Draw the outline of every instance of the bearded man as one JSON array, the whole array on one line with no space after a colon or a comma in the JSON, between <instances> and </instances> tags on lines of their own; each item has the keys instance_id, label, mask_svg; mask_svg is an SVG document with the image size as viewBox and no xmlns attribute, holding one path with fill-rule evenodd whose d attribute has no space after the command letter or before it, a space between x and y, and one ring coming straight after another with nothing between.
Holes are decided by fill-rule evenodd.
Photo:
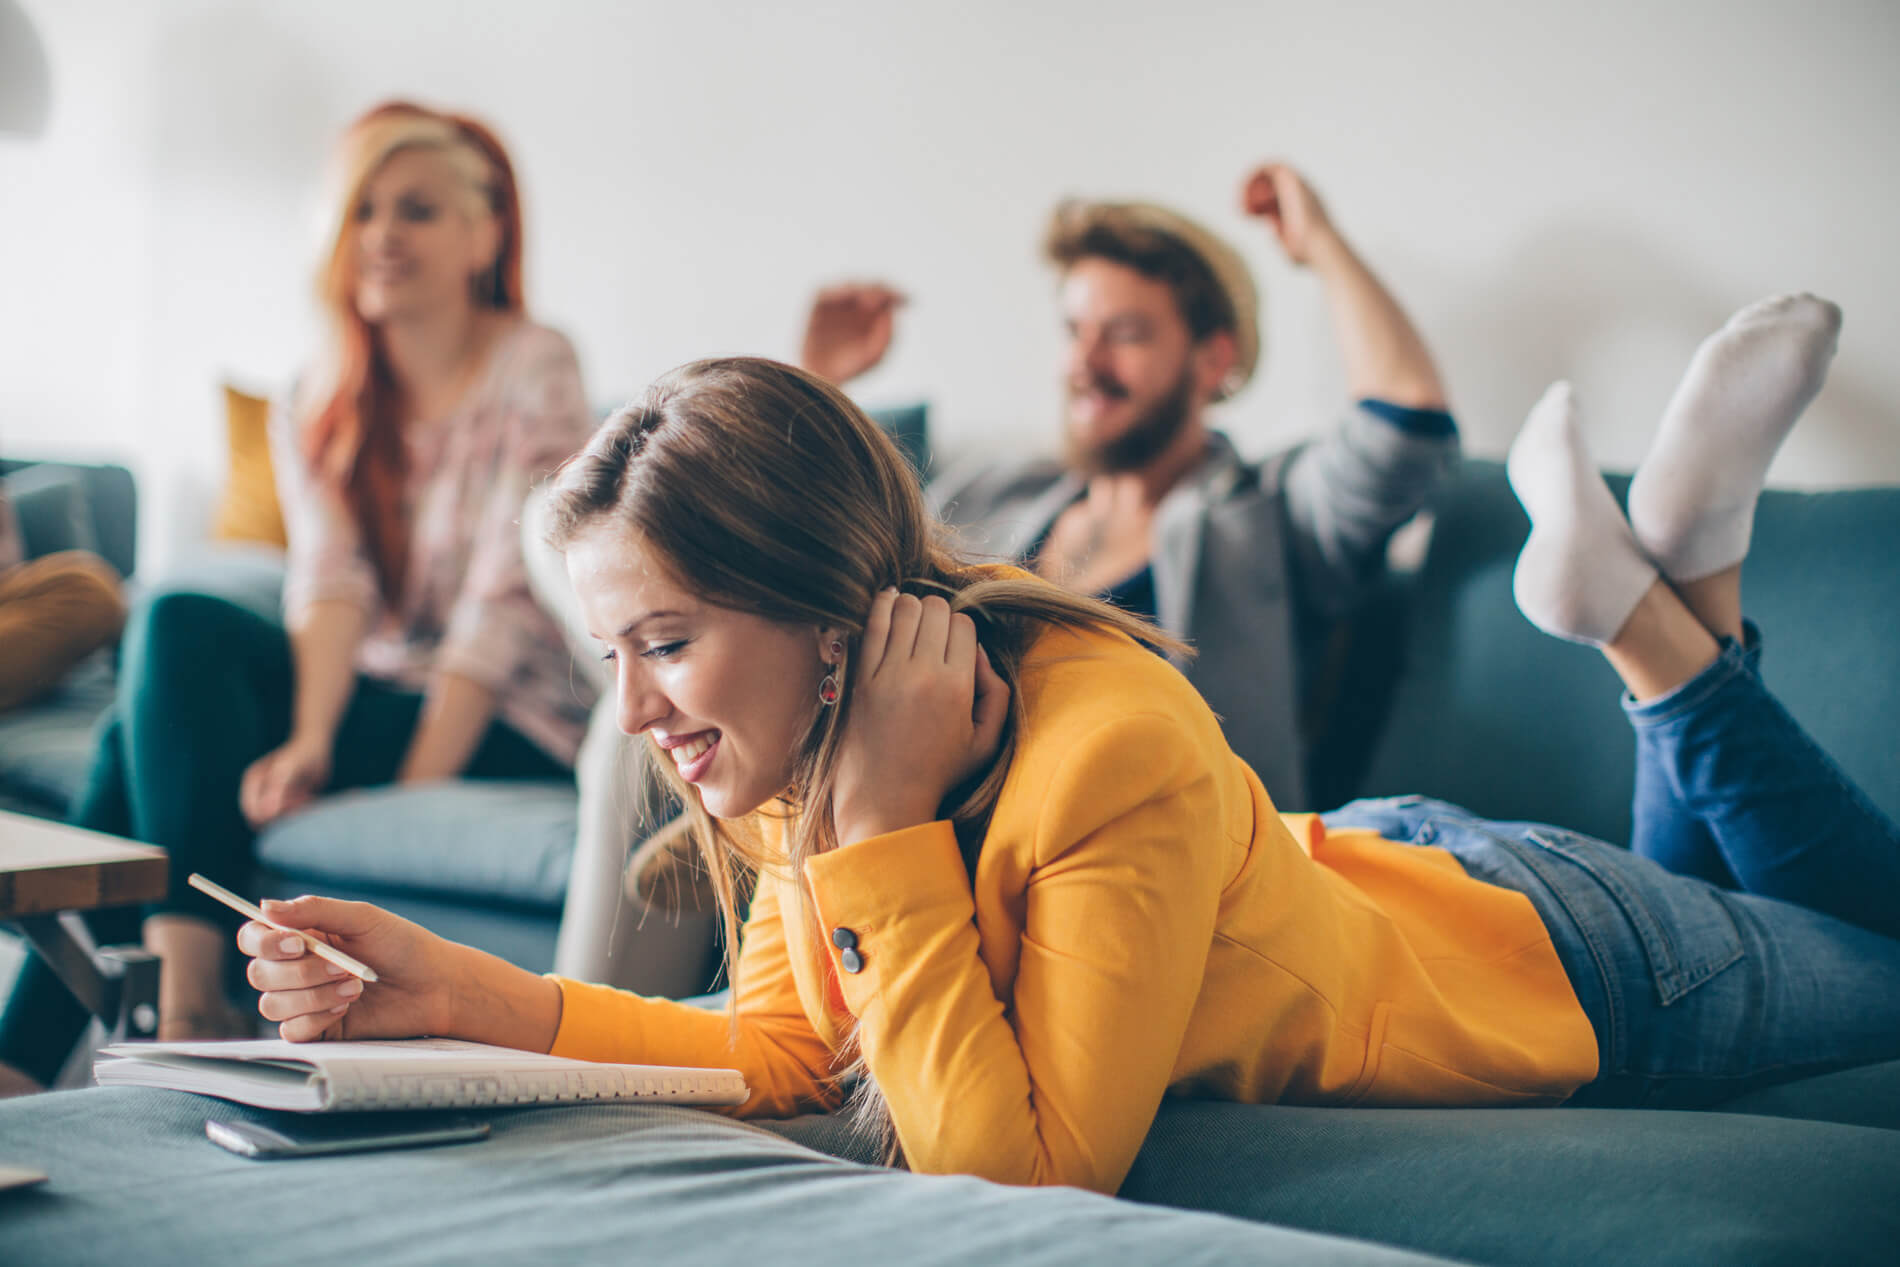
<instances>
[{"instance_id":1,"label":"bearded man","mask_svg":"<svg viewBox=\"0 0 1900 1267\"><path fill-rule=\"evenodd\" d=\"M1458 457L1458 435L1436 367L1406 314L1343 238L1299 172L1272 162L1250 173L1241 192L1244 211L1267 226L1291 262L1312 271L1325 289L1351 398L1337 423L1318 438L1257 463L1244 460L1207 415L1247 384L1260 362L1259 297L1246 264L1233 248L1190 218L1155 204L1069 201L1056 208L1045 240L1046 257L1057 270L1068 346L1061 368L1067 394L1061 458L1024 463L977 462L941 475L928 486L933 503L975 551L1020 562L1056 582L1147 616L1197 650L1179 665L1221 718L1231 747L1258 773L1281 810L1313 809L1312 797L1336 798L1352 791L1312 769L1337 683L1339 637L1382 581L1392 534L1418 512ZM902 295L885 285L847 285L822 290L812 308L801 357L805 367L841 384L875 366L889 347Z\"/></svg>"}]
</instances>

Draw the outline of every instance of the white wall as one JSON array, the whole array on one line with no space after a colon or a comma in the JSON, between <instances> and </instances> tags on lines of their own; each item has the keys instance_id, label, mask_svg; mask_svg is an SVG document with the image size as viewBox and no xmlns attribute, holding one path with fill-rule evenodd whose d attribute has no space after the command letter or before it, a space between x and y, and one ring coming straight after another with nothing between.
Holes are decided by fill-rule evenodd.
<instances>
[{"instance_id":1,"label":"white wall","mask_svg":"<svg viewBox=\"0 0 1900 1267\"><path fill-rule=\"evenodd\" d=\"M624 396L671 363L719 351L791 352L807 291L835 275L888 276L914 295L893 358L860 392L871 401L928 394L944 445L1020 450L1051 431L1057 327L1034 245L1048 204L1067 192L1161 196L1232 234L1255 263L1268 295L1266 371L1227 414L1245 449L1266 450L1312 429L1335 405L1341 382L1317 293L1233 207L1239 177L1254 160L1283 154L1305 166L1342 225L1412 310L1443 363L1473 450L1496 455L1548 378L1576 379L1605 463L1630 466L1695 341L1738 304L1775 289L1810 288L1843 302L1848 324L1830 384L1776 466L1780 483L1900 482L1900 253L1891 240L1900 193L1900 7L1890 3L1439 0L1434 3L1147 2L720 4L418 0L0 0L18 5L46 50L53 98L48 129L36 140L0 137L0 445L17 454L87 453L132 460L146 482L148 566L199 532L221 467L217 381L280 384L308 348L313 199L328 138L360 108L393 93L464 107L491 119L516 150L529 198L531 302L576 339L596 398Z\"/></svg>"}]
</instances>

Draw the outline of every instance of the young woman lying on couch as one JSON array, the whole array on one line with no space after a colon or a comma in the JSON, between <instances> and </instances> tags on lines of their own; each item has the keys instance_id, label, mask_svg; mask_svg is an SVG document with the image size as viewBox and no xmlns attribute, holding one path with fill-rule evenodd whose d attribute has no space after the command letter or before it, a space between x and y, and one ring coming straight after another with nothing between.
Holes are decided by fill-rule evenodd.
<instances>
[{"instance_id":1,"label":"young woman lying on couch","mask_svg":"<svg viewBox=\"0 0 1900 1267\"><path fill-rule=\"evenodd\" d=\"M1737 570L1767 459L1820 382L1839 321L1833 306L1798 296L1747 308L1703 346L1637 482L1634 536L1581 449L1564 387L1541 401L1512 456L1512 476L1536 523L1518 588L1529 616L1557 635L1598 642L1629 683L1643 769L1638 854L1545 826L1483 822L1451 806L1409 798L1284 819L1186 680L1145 647L1162 636L1120 612L1010 568L962 563L938 538L899 451L845 398L820 380L768 361L720 359L676 370L601 430L554 484L554 532L591 628L616 662L621 727L645 734L684 797L731 922L736 889L756 872L756 892L734 955L731 1016L516 969L370 906L308 897L269 908L274 919L320 933L382 974L365 987L256 922L238 933L266 1015L292 1040L444 1034L591 1059L738 1066L752 1087L747 1116L839 1107L856 1072L855 1105L916 1170L1115 1191L1165 1095L1335 1105L1698 1104L1763 1083L1900 1054L1900 849L1894 831L1768 697L1755 670L1759 641L1740 621Z\"/></svg>"}]
</instances>

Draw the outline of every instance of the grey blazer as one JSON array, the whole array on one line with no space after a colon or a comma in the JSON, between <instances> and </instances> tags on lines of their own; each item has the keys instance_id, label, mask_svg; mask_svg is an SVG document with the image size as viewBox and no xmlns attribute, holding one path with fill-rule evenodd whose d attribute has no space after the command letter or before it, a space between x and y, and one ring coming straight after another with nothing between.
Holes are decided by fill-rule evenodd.
<instances>
[{"instance_id":1,"label":"grey blazer","mask_svg":"<svg viewBox=\"0 0 1900 1267\"><path fill-rule=\"evenodd\" d=\"M1458 437L1412 434L1368 411L1353 407L1327 435L1256 464L1242 461L1225 435L1213 432L1204 462L1165 497L1156 514L1152 565L1159 623L1198 652L1180 666L1220 718L1231 747L1255 770L1282 811L1321 808L1307 805L1306 754L1298 715L1309 669L1301 645L1348 613L1382 575L1390 536L1419 510L1458 457ZM977 463L951 470L928 486L931 501L972 553L1019 562L1085 488L1082 479L1053 460L1008 467Z\"/></svg>"}]
</instances>

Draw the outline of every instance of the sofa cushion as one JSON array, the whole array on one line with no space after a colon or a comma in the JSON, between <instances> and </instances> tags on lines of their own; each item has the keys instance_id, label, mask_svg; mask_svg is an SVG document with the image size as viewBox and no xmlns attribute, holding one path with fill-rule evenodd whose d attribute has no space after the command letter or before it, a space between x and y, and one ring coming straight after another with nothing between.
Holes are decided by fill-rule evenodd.
<instances>
[{"instance_id":1,"label":"sofa cushion","mask_svg":"<svg viewBox=\"0 0 1900 1267\"><path fill-rule=\"evenodd\" d=\"M89 523L86 529L60 529L43 548L30 549L29 553L46 553L58 548L92 548L126 578L134 575L137 516L136 484L129 470L119 466L22 462L0 458L0 476L8 481L9 495L33 490L48 484L77 479Z\"/></svg>"},{"instance_id":2,"label":"sofa cushion","mask_svg":"<svg viewBox=\"0 0 1900 1267\"><path fill-rule=\"evenodd\" d=\"M114 697L110 653L101 651L74 668L56 689L27 707L0 714L0 795L9 807L46 815L63 816L84 785L95 747L94 731L99 717Z\"/></svg>"},{"instance_id":3,"label":"sofa cushion","mask_svg":"<svg viewBox=\"0 0 1900 1267\"><path fill-rule=\"evenodd\" d=\"M211 594L241 606L268 620L280 621L285 560L283 550L260 543L228 542L200 546L175 558L162 577L134 592L141 601L155 594L174 591Z\"/></svg>"},{"instance_id":4,"label":"sofa cushion","mask_svg":"<svg viewBox=\"0 0 1900 1267\"><path fill-rule=\"evenodd\" d=\"M227 472L212 531L213 538L223 541L253 541L282 548L287 545L286 531L276 485L268 435L271 401L245 392L227 383L222 387L226 418Z\"/></svg>"},{"instance_id":5,"label":"sofa cushion","mask_svg":"<svg viewBox=\"0 0 1900 1267\"><path fill-rule=\"evenodd\" d=\"M1129 1200L1217 1213L1375 1241L1476 1263L1594 1264L1631 1261L1711 1263L1885 1261L1900 1234L1900 1133L1882 1126L1899 1126L1900 1062L1777 1087L1790 1120L1723 1112L1563 1109L1390 1110L1252 1106L1172 1099L1165 1101L1120 1194ZM815 1149L865 1162L869 1152L836 1116L812 1115L764 1126ZM1866 1126L1814 1119L1845 1112L1857 1094L1876 1102ZM1760 1092L1760 1112L1777 1112L1773 1096Z\"/></svg>"},{"instance_id":6,"label":"sofa cushion","mask_svg":"<svg viewBox=\"0 0 1900 1267\"><path fill-rule=\"evenodd\" d=\"M24 708L0 715L0 796L10 807L63 817L80 792L94 752L96 724L115 694L111 652L101 652L76 667L55 691ZM134 599L146 599L153 593L176 589L216 593L274 620L278 615L283 567L282 552L259 546L225 546L204 548L175 562L162 581L149 585L131 584L128 588ZM23 468L8 477L9 482L30 477L43 482L37 487L64 489L57 497L75 505L73 468L45 465Z\"/></svg>"},{"instance_id":7,"label":"sofa cushion","mask_svg":"<svg viewBox=\"0 0 1900 1267\"><path fill-rule=\"evenodd\" d=\"M461 896L541 908L558 908L563 901L577 827L575 787L568 781L458 779L348 791L324 798L308 809L283 818L260 834L256 845L258 861L281 874L301 880Z\"/></svg>"},{"instance_id":8,"label":"sofa cushion","mask_svg":"<svg viewBox=\"0 0 1900 1267\"><path fill-rule=\"evenodd\" d=\"M1179 1101L1159 1119L1122 1191L1131 1199L1355 1236L1477 1263L1584 1266L1619 1262L1732 1263L1882 1262L1900 1240L1900 1135L1884 1129L1726 1114L1614 1110L1354 1110L1233 1106Z\"/></svg>"},{"instance_id":9,"label":"sofa cushion","mask_svg":"<svg viewBox=\"0 0 1900 1267\"><path fill-rule=\"evenodd\" d=\"M5 476L6 495L16 514L27 559L69 550L97 552L99 544L85 482L79 468L50 463L28 466Z\"/></svg>"},{"instance_id":10,"label":"sofa cushion","mask_svg":"<svg viewBox=\"0 0 1900 1267\"><path fill-rule=\"evenodd\" d=\"M166 1265L233 1262L286 1246L317 1245L324 1262L412 1265L455 1263L665 1263L683 1267L740 1263L1071 1264L1391 1264L1437 1261L1364 1243L1143 1206L1069 1189L1034 1190L867 1168L825 1158L742 1123L684 1108L611 1104L486 1111L492 1138L471 1144L261 1164L226 1153L203 1138L205 1118L267 1120L269 1115L201 1097L137 1088L96 1088L0 1102L0 1139L8 1140L10 1161L38 1166L51 1176L42 1188L4 1197L5 1260L47 1267L112 1262Z\"/></svg>"}]
</instances>

